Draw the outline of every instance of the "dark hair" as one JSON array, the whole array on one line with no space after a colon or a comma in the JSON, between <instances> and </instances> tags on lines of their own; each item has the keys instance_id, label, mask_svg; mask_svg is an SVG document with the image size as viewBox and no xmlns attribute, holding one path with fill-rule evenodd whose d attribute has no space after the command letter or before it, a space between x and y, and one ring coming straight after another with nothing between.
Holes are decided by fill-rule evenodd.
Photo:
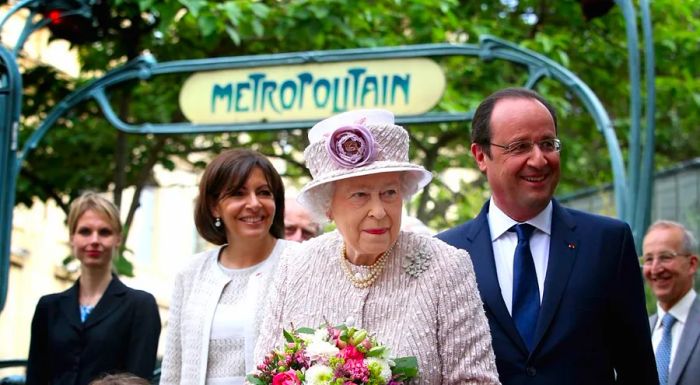
<instances>
[{"instance_id":1,"label":"dark hair","mask_svg":"<svg viewBox=\"0 0 700 385\"><path fill-rule=\"evenodd\" d=\"M215 220L212 211L220 199L233 193L245 184L253 169L258 168L263 172L272 192L275 204L275 212L272 225L269 231L272 236L279 239L284 237L284 186L280 176L269 160L264 156L256 151L245 149L232 149L221 153L208 164L200 181L199 188L199 194L195 203L194 219L197 230L202 237L213 244L220 245L227 243L226 233L224 227L217 227L213 224Z\"/></svg>"},{"instance_id":2,"label":"dark hair","mask_svg":"<svg viewBox=\"0 0 700 385\"><path fill-rule=\"evenodd\" d=\"M479 145L487 156L491 156L489 143L491 142L491 132L490 121L493 110L498 101L505 99L535 99L544 105L551 114L554 124L556 133L557 127L557 121L556 112L553 106L535 91L524 88L506 88L495 92L490 95L480 103L475 112L472 120L471 139L472 143Z\"/></svg>"},{"instance_id":3,"label":"dark hair","mask_svg":"<svg viewBox=\"0 0 700 385\"><path fill-rule=\"evenodd\" d=\"M108 374L100 378L94 380L88 385L149 385L149 381L143 378L137 376L130 373L121 373L117 374Z\"/></svg>"}]
</instances>

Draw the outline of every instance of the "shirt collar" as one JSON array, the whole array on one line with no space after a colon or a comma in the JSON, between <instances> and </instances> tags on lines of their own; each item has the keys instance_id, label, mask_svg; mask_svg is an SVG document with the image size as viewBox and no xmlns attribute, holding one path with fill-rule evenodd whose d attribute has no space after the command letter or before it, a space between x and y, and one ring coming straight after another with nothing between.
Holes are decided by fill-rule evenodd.
<instances>
[{"instance_id":1,"label":"shirt collar","mask_svg":"<svg viewBox=\"0 0 700 385\"><path fill-rule=\"evenodd\" d=\"M488 220L491 236L491 241L498 239L514 225L520 223L512 219L497 206L491 197L489 204ZM551 235L551 228L553 205L551 199L547 206L539 213L534 217L524 222L530 224L547 235Z\"/></svg>"},{"instance_id":2,"label":"shirt collar","mask_svg":"<svg viewBox=\"0 0 700 385\"><path fill-rule=\"evenodd\" d=\"M672 314L675 319L683 324L685 324L687 318L691 307L697 295L696 291L691 288L676 304L669 309L668 313ZM656 328L660 327L661 322L660 321L666 313L657 302L657 313L658 317L656 325Z\"/></svg>"}]
</instances>

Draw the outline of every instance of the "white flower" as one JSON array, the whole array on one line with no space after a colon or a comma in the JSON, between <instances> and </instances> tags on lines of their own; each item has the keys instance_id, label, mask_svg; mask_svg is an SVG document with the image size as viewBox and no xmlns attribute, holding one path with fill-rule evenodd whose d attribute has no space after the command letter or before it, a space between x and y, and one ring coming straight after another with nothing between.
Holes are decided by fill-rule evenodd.
<instances>
[{"instance_id":1,"label":"white flower","mask_svg":"<svg viewBox=\"0 0 700 385\"><path fill-rule=\"evenodd\" d=\"M307 345L313 342L317 342L328 341L329 334L327 328L321 328L315 330L313 334L305 333L298 333L298 335Z\"/></svg>"},{"instance_id":2,"label":"white flower","mask_svg":"<svg viewBox=\"0 0 700 385\"><path fill-rule=\"evenodd\" d=\"M300 338L307 344L309 344L314 338L314 334L302 333L298 333L299 338Z\"/></svg>"},{"instance_id":3,"label":"white flower","mask_svg":"<svg viewBox=\"0 0 700 385\"><path fill-rule=\"evenodd\" d=\"M323 327L318 329L314 332L314 341L328 341L329 335L327 328Z\"/></svg>"},{"instance_id":4,"label":"white flower","mask_svg":"<svg viewBox=\"0 0 700 385\"><path fill-rule=\"evenodd\" d=\"M372 357L364 359L364 364L369 368L376 365L380 368L380 376L384 379L385 383L390 381L392 374L390 366L388 361L384 359Z\"/></svg>"},{"instance_id":5,"label":"white flower","mask_svg":"<svg viewBox=\"0 0 700 385\"><path fill-rule=\"evenodd\" d=\"M325 359L326 360L336 355L340 351L337 347L329 342L323 341L314 340L307 346L306 351L307 356L313 361L321 359Z\"/></svg>"},{"instance_id":6,"label":"white flower","mask_svg":"<svg viewBox=\"0 0 700 385\"><path fill-rule=\"evenodd\" d=\"M329 366L319 364L311 366L306 372L305 375L305 384L312 385L329 385L333 377L333 371Z\"/></svg>"}]
</instances>

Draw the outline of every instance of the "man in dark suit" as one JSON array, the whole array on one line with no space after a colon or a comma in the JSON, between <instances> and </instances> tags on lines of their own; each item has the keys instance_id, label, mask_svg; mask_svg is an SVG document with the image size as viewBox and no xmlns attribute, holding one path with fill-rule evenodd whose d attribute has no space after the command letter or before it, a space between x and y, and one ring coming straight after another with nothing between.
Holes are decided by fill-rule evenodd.
<instances>
[{"instance_id":1,"label":"man in dark suit","mask_svg":"<svg viewBox=\"0 0 700 385\"><path fill-rule=\"evenodd\" d=\"M661 385L694 385L700 383L700 299L694 289L694 279L698 266L697 243L691 232L680 223L669 221L656 221L648 230L643 242L643 274L649 286L657 298L657 313L649 318L652 332L652 341L657 361L657 368Z\"/></svg>"},{"instance_id":2,"label":"man in dark suit","mask_svg":"<svg viewBox=\"0 0 700 385\"><path fill-rule=\"evenodd\" d=\"M480 169L487 177L492 193L477 218L438 235L443 240L470 253L490 327L500 380L505 385L605 385L609 384L652 385L658 383L645 308L642 279L629 226L620 221L565 208L552 198L560 176L560 142L557 138L556 114L552 106L537 93L524 89L510 88L493 93L478 106L473 119L471 151Z\"/></svg>"}]
</instances>

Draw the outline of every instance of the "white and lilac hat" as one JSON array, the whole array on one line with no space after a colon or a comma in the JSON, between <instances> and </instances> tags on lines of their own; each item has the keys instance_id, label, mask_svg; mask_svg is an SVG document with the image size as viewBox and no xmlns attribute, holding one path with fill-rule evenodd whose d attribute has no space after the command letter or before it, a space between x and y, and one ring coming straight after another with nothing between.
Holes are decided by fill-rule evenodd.
<instances>
[{"instance_id":1,"label":"white and lilac hat","mask_svg":"<svg viewBox=\"0 0 700 385\"><path fill-rule=\"evenodd\" d=\"M305 161L313 179L302 188L298 201L309 209L316 205L312 198L314 190L330 182L353 177L388 172L406 172L412 176L414 191L404 191L406 199L429 183L433 175L420 165L411 164L408 160L409 136L404 128L394 124L394 115L390 111L379 109L366 109L349 111L332 116L314 125L308 134L310 143L304 151Z\"/></svg>"}]
</instances>

